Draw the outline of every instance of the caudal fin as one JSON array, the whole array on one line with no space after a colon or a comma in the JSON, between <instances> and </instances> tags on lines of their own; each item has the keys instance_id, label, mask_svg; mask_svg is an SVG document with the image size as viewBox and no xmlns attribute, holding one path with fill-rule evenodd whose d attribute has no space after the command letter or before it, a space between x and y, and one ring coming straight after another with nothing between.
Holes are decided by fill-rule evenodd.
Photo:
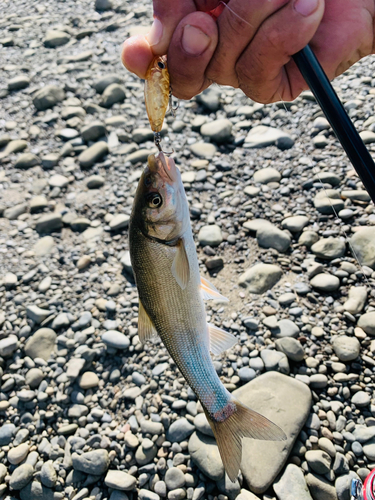
<instances>
[{"instance_id":1,"label":"caudal fin","mask_svg":"<svg viewBox=\"0 0 375 500\"><path fill-rule=\"evenodd\" d=\"M214 433L224 467L226 472L231 481L235 482L239 472L242 454L242 438L245 437L262 440L281 441L287 438L282 429L260 414L248 408L237 400L233 400L229 403L233 409L233 402L236 408L231 415L221 421L215 421L205 409L206 416Z\"/></svg>"}]
</instances>

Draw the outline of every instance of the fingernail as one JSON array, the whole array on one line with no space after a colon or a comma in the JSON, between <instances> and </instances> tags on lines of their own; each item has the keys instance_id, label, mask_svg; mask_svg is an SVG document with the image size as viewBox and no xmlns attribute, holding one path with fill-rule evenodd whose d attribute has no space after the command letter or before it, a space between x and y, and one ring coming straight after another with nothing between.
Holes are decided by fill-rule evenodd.
<instances>
[{"instance_id":1,"label":"fingernail","mask_svg":"<svg viewBox=\"0 0 375 500\"><path fill-rule=\"evenodd\" d=\"M314 13L316 10L318 6L319 2L319 0L296 0L294 4L294 9L301 15L306 17Z\"/></svg>"},{"instance_id":2,"label":"fingernail","mask_svg":"<svg viewBox=\"0 0 375 500\"><path fill-rule=\"evenodd\" d=\"M181 41L183 49L189 54L194 56L202 54L207 48L210 42L210 38L202 31L200 29L190 25L186 25L183 30L182 40Z\"/></svg>"},{"instance_id":3,"label":"fingernail","mask_svg":"<svg viewBox=\"0 0 375 500\"><path fill-rule=\"evenodd\" d=\"M155 18L149 32L146 36L146 38L150 46L151 46L155 45L159 43L162 37L163 31L163 27L161 21L156 18Z\"/></svg>"}]
</instances>

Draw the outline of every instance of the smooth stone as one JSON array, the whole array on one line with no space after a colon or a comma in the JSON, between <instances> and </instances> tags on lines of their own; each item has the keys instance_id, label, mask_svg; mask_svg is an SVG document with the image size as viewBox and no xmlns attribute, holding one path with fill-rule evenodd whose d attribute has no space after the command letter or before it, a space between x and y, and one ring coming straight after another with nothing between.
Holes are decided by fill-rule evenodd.
<instances>
[{"instance_id":1,"label":"smooth stone","mask_svg":"<svg viewBox=\"0 0 375 500\"><path fill-rule=\"evenodd\" d=\"M16 430L16 426L13 424L3 424L0 428L0 446L7 446L12 440L14 434L15 434Z\"/></svg>"},{"instance_id":2,"label":"smooth stone","mask_svg":"<svg viewBox=\"0 0 375 500\"><path fill-rule=\"evenodd\" d=\"M9 461L12 465L16 465L20 463L25 459L28 454L29 450L29 445L25 443L23 443L11 449L10 449L7 455L8 462Z\"/></svg>"},{"instance_id":3,"label":"smooth stone","mask_svg":"<svg viewBox=\"0 0 375 500\"><path fill-rule=\"evenodd\" d=\"M259 125L252 128L245 139L244 146L246 148L261 148L273 145L280 147L280 149L289 149L294 145L294 141L291 136L287 133L281 130L275 128L269 127L263 125Z\"/></svg>"},{"instance_id":4,"label":"smooth stone","mask_svg":"<svg viewBox=\"0 0 375 500\"><path fill-rule=\"evenodd\" d=\"M289 366L286 355L282 352L267 349L263 349L260 354L261 358L264 363L266 371L279 371L288 374L289 372Z\"/></svg>"},{"instance_id":5,"label":"smooth stone","mask_svg":"<svg viewBox=\"0 0 375 500\"><path fill-rule=\"evenodd\" d=\"M32 465L26 463L17 467L13 472L10 478L9 485L14 490L20 490L27 486L32 479L34 473L34 469Z\"/></svg>"},{"instance_id":6,"label":"smooth stone","mask_svg":"<svg viewBox=\"0 0 375 500\"><path fill-rule=\"evenodd\" d=\"M125 101L126 95L125 90L123 86L117 83L113 83L106 87L102 95L102 99L100 103L101 107L110 108L115 104L121 102Z\"/></svg>"},{"instance_id":7,"label":"smooth stone","mask_svg":"<svg viewBox=\"0 0 375 500\"><path fill-rule=\"evenodd\" d=\"M47 198L43 195L39 195L34 197L30 200L30 211L31 213L36 212L45 208L48 207L48 202Z\"/></svg>"},{"instance_id":8,"label":"smooth stone","mask_svg":"<svg viewBox=\"0 0 375 500\"><path fill-rule=\"evenodd\" d=\"M307 487L303 472L299 467L293 464L288 464L283 474L278 481L273 484L273 488L279 500L312 500L308 487Z\"/></svg>"},{"instance_id":9,"label":"smooth stone","mask_svg":"<svg viewBox=\"0 0 375 500\"><path fill-rule=\"evenodd\" d=\"M250 489L256 493L262 493L268 489L281 471L298 435L310 413L311 397L311 392L305 384L287 376L273 371L261 375L252 381L233 392L233 396L249 407L263 415L279 426L286 434L287 440L278 442L272 441L246 440L242 453L241 471Z\"/></svg>"},{"instance_id":10,"label":"smooth stone","mask_svg":"<svg viewBox=\"0 0 375 500\"><path fill-rule=\"evenodd\" d=\"M248 382L254 379L256 376L255 370L251 368L247 367L243 367L238 370L238 375L241 381L246 382Z\"/></svg>"},{"instance_id":11,"label":"smooth stone","mask_svg":"<svg viewBox=\"0 0 375 500\"><path fill-rule=\"evenodd\" d=\"M38 368L31 368L27 373L25 377L25 381L27 385L28 385L33 389L38 387L40 383L44 378L44 374L42 370Z\"/></svg>"},{"instance_id":12,"label":"smooth stone","mask_svg":"<svg viewBox=\"0 0 375 500\"><path fill-rule=\"evenodd\" d=\"M363 451L368 460L370 460L372 463L375 459L375 439L373 438L364 443L363 446Z\"/></svg>"},{"instance_id":13,"label":"smooth stone","mask_svg":"<svg viewBox=\"0 0 375 500\"><path fill-rule=\"evenodd\" d=\"M295 362L299 362L303 360L305 354L302 346L300 342L294 338L290 337L286 337L282 338L279 338L275 343L277 349L282 352L291 360Z\"/></svg>"},{"instance_id":14,"label":"smooth stone","mask_svg":"<svg viewBox=\"0 0 375 500\"><path fill-rule=\"evenodd\" d=\"M26 355L33 359L37 358L41 358L47 361L55 347L56 338L56 334L53 329L47 328L41 328L34 333L27 341L24 350Z\"/></svg>"},{"instance_id":15,"label":"smooth stone","mask_svg":"<svg viewBox=\"0 0 375 500\"><path fill-rule=\"evenodd\" d=\"M97 93L102 94L107 87L112 84L117 83L121 83L121 79L117 74L113 74L111 73L103 76L94 81L92 85L94 89L95 89Z\"/></svg>"},{"instance_id":16,"label":"smooth stone","mask_svg":"<svg viewBox=\"0 0 375 500\"><path fill-rule=\"evenodd\" d=\"M92 225L89 219L82 217L75 219L70 223L71 230L78 232L82 232Z\"/></svg>"},{"instance_id":17,"label":"smooth stone","mask_svg":"<svg viewBox=\"0 0 375 500\"><path fill-rule=\"evenodd\" d=\"M353 404L359 408L360 408L368 406L371 400L371 395L368 393L364 391L358 391L352 396L351 400L352 404Z\"/></svg>"},{"instance_id":18,"label":"smooth stone","mask_svg":"<svg viewBox=\"0 0 375 500\"><path fill-rule=\"evenodd\" d=\"M86 186L90 189L95 189L99 188L104 185L105 181L104 177L103 177L99 175L92 175L86 179Z\"/></svg>"},{"instance_id":19,"label":"smooth stone","mask_svg":"<svg viewBox=\"0 0 375 500\"><path fill-rule=\"evenodd\" d=\"M172 423L169 428L166 435L167 440L173 443L176 442L178 443L186 440L192 433L195 429L194 425L193 425L185 418L180 418Z\"/></svg>"},{"instance_id":20,"label":"smooth stone","mask_svg":"<svg viewBox=\"0 0 375 500\"><path fill-rule=\"evenodd\" d=\"M319 192L314 198L313 202L315 207L321 214L328 215L333 214L335 209L337 213L344 208L344 202L341 198L341 196L339 192L333 189L324 189Z\"/></svg>"},{"instance_id":21,"label":"smooth stone","mask_svg":"<svg viewBox=\"0 0 375 500\"><path fill-rule=\"evenodd\" d=\"M249 491L243 488L240 490L240 494L236 497L236 500L259 500L259 497L255 495Z\"/></svg>"},{"instance_id":22,"label":"smooth stone","mask_svg":"<svg viewBox=\"0 0 375 500\"><path fill-rule=\"evenodd\" d=\"M104 474L107 470L110 464L110 460L109 455L107 451L103 449L99 449L87 452L80 455L73 453L71 459L72 457L73 468L86 474L97 476Z\"/></svg>"},{"instance_id":23,"label":"smooth stone","mask_svg":"<svg viewBox=\"0 0 375 500\"><path fill-rule=\"evenodd\" d=\"M278 282L282 275L282 270L278 266L270 264L256 264L245 271L240 277L238 282L240 286L246 288L248 292L257 294L261 294L265 292L270 289Z\"/></svg>"},{"instance_id":24,"label":"smooth stone","mask_svg":"<svg viewBox=\"0 0 375 500\"><path fill-rule=\"evenodd\" d=\"M104 480L107 487L122 491L129 491L133 490L135 486L137 481L135 477L125 472L118 470L109 470Z\"/></svg>"},{"instance_id":25,"label":"smooth stone","mask_svg":"<svg viewBox=\"0 0 375 500\"><path fill-rule=\"evenodd\" d=\"M313 277L310 282L313 288L321 292L327 293L336 291L340 285L340 281L337 277L327 273L322 273Z\"/></svg>"},{"instance_id":26,"label":"smooth stone","mask_svg":"<svg viewBox=\"0 0 375 500\"><path fill-rule=\"evenodd\" d=\"M216 225L208 225L206 226L202 226L199 232L198 236L198 240L201 245L204 246L208 245L212 247L219 246L223 239L220 227Z\"/></svg>"},{"instance_id":27,"label":"smooth stone","mask_svg":"<svg viewBox=\"0 0 375 500\"><path fill-rule=\"evenodd\" d=\"M138 499L141 500L160 500L160 496L158 494L146 489L140 489L138 492Z\"/></svg>"},{"instance_id":28,"label":"smooth stone","mask_svg":"<svg viewBox=\"0 0 375 500\"><path fill-rule=\"evenodd\" d=\"M2 158L10 155L11 154L16 153L22 151L27 148L28 144L29 143L25 140L21 139L17 139L15 140L9 141L6 145L5 149L0 153L0 158Z\"/></svg>"},{"instance_id":29,"label":"smooth stone","mask_svg":"<svg viewBox=\"0 0 375 500\"><path fill-rule=\"evenodd\" d=\"M18 90L24 89L24 88L28 87L30 83L30 79L25 75L20 75L15 77L14 77L10 80L9 80L7 85L9 91Z\"/></svg>"},{"instance_id":30,"label":"smooth stone","mask_svg":"<svg viewBox=\"0 0 375 500\"><path fill-rule=\"evenodd\" d=\"M201 93L196 96L196 100L202 105L210 112L216 112L220 107L220 100L221 90L218 88L213 87L215 86L210 86Z\"/></svg>"},{"instance_id":31,"label":"smooth stone","mask_svg":"<svg viewBox=\"0 0 375 500\"><path fill-rule=\"evenodd\" d=\"M281 173L280 175L279 171L274 168L270 167L266 168L264 168L256 171L253 176L254 182L263 184L267 184L271 182L279 182L281 178Z\"/></svg>"},{"instance_id":32,"label":"smooth stone","mask_svg":"<svg viewBox=\"0 0 375 500\"><path fill-rule=\"evenodd\" d=\"M308 464L314 472L322 475L326 474L330 471L331 463L331 458L327 453L322 450L310 450L305 453L305 458Z\"/></svg>"},{"instance_id":33,"label":"smooth stone","mask_svg":"<svg viewBox=\"0 0 375 500\"><path fill-rule=\"evenodd\" d=\"M166 484L168 490L175 490L175 489L183 487L185 484L185 476L181 469L180 469L176 467L171 467L171 468L167 470L164 480Z\"/></svg>"},{"instance_id":34,"label":"smooth stone","mask_svg":"<svg viewBox=\"0 0 375 500\"><path fill-rule=\"evenodd\" d=\"M318 235L315 231L307 230L303 231L299 238L298 242L300 245L304 245L310 248L313 244L319 240L319 236Z\"/></svg>"},{"instance_id":35,"label":"smooth stone","mask_svg":"<svg viewBox=\"0 0 375 500\"><path fill-rule=\"evenodd\" d=\"M52 107L59 102L60 102L65 98L65 94L64 90L59 87L55 85L47 85L35 93L33 99L33 103L38 111L43 111Z\"/></svg>"},{"instance_id":36,"label":"smooth stone","mask_svg":"<svg viewBox=\"0 0 375 500\"><path fill-rule=\"evenodd\" d=\"M60 139L61 139L64 141L70 141L79 137L79 132L73 128L63 128L56 133Z\"/></svg>"},{"instance_id":37,"label":"smooth stone","mask_svg":"<svg viewBox=\"0 0 375 500\"><path fill-rule=\"evenodd\" d=\"M96 373L88 371L81 376L79 383L80 388L85 390L96 387L99 385L99 378Z\"/></svg>"},{"instance_id":38,"label":"smooth stone","mask_svg":"<svg viewBox=\"0 0 375 500\"><path fill-rule=\"evenodd\" d=\"M213 481L218 481L224 477L224 468L215 439L195 431L189 439L188 450L192 460L207 477Z\"/></svg>"},{"instance_id":39,"label":"smooth stone","mask_svg":"<svg viewBox=\"0 0 375 500\"><path fill-rule=\"evenodd\" d=\"M255 233L266 225L271 225L271 224L268 220L264 219L253 219L247 221L243 223L243 227L247 229L252 232L256 232Z\"/></svg>"},{"instance_id":40,"label":"smooth stone","mask_svg":"<svg viewBox=\"0 0 375 500\"><path fill-rule=\"evenodd\" d=\"M225 118L221 118L204 124L201 126L200 131L201 135L208 137L212 141L220 144L229 142L232 137L232 123L229 119Z\"/></svg>"},{"instance_id":41,"label":"smooth stone","mask_svg":"<svg viewBox=\"0 0 375 500\"><path fill-rule=\"evenodd\" d=\"M98 161L102 159L108 152L108 144L103 141L99 141L94 144L85 150L79 155L78 160L82 168L88 168L94 165Z\"/></svg>"},{"instance_id":42,"label":"smooth stone","mask_svg":"<svg viewBox=\"0 0 375 500\"><path fill-rule=\"evenodd\" d=\"M28 318L29 318L36 323L39 324L45 320L51 313L49 310L42 309L39 307L35 305L31 305L26 307L26 313Z\"/></svg>"},{"instance_id":43,"label":"smooth stone","mask_svg":"<svg viewBox=\"0 0 375 500\"><path fill-rule=\"evenodd\" d=\"M129 162L132 164L136 164L140 162L142 163L146 161L147 161L148 156L152 153L152 150L151 150L143 148L130 153L126 156L124 160L125 162Z\"/></svg>"},{"instance_id":44,"label":"smooth stone","mask_svg":"<svg viewBox=\"0 0 375 500\"><path fill-rule=\"evenodd\" d=\"M123 350L127 349L130 345L130 341L127 336L120 332L115 330L109 330L102 334L102 341L108 346L116 349Z\"/></svg>"},{"instance_id":45,"label":"smooth stone","mask_svg":"<svg viewBox=\"0 0 375 500\"><path fill-rule=\"evenodd\" d=\"M25 487L20 491L20 496L21 500L54 500L54 494L53 490L44 486L38 481L34 480Z\"/></svg>"},{"instance_id":46,"label":"smooth stone","mask_svg":"<svg viewBox=\"0 0 375 500\"><path fill-rule=\"evenodd\" d=\"M35 154L26 152L26 153L21 154L16 161L14 165L15 168L26 169L31 168L35 166L40 164L40 160Z\"/></svg>"},{"instance_id":47,"label":"smooth stone","mask_svg":"<svg viewBox=\"0 0 375 500\"><path fill-rule=\"evenodd\" d=\"M344 309L353 315L359 314L364 307L367 299L367 288L364 286L353 287L349 288L348 299L343 305Z\"/></svg>"},{"instance_id":48,"label":"smooth stone","mask_svg":"<svg viewBox=\"0 0 375 500\"><path fill-rule=\"evenodd\" d=\"M261 191L262 190L258 187L252 186L246 186L244 189L244 193L251 197L255 197L258 196Z\"/></svg>"},{"instance_id":49,"label":"smooth stone","mask_svg":"<svg viewBox=\"0 0 375 500\"><path fill-rule=\"evenodd\" d=\"M344 335L338 335L332 337L331 342L336 355L340 361L347 362L355 360L359 356L360 352L360 345L359 340L355 337L351 337Z\"/></svg>"},{"instance_id":50,"label":"smooth stone","mask_svg":"<svg viewBox=\"0 0 375 500\"><path fill-rule=\"evenodd\" d=\"M98 120L96 120L83 127L80 131L80 133L83 139L87 142L91 141L92 142L96 141L100 138L106 135L106 128L104 124Z\"/></svg>"},{"instance_id":51,"label":"smooth stone","mask_svg":"<svg viewBox=\"0 0 375 500\"><path fill-rule=\"evenodd\" d=\"M42 257L51 253L55 245L54 240L52 236L47 236L40 238L40 240L33 246L33 250L36 256L38 257Z\"/></svg>"},{"instance_id":52,"label":"smooth stone","mask_svg":"<svg viewBox=\"0 0 375 500\"><path fill-rule=\"evenodd\" d=\"M362 140L365 144L370 144L374 142L375 142L375 133L369 130L365 130L361 132L359 134Z\"/></svg>"},{"instance_id":53,"label":"smooth stone","mask_svg":"<svg viewBox=\"0 0 375 500\"><path fill-rule=\"evenodd\" d=\"M342 257L345 254L346 246L345 242L339 239L331 237L323 238L318 241L311 246L311 250L318 258L331 260Z\"/></svg>"},{"instance_id":54,"label":"smooth stone","mask_svg":"<svg viewBox=\"0 0 375 500\"><path fill-rule=\"evenodd\" d=\"M61 214L55 213L43 215L36 222L35 228L38 233L44 233L52 231L61 229L63 225L62 218Z\"/></svg>"},{"instance_id":55,"label":"smooth stone","mask_svg":"<svg viewBox=\"0 0 375 500\"><path fill-rule=\"evenodd\" d=\"M197 142L191 145L190 144L190 149L193 154L199 158L210 159L214 157L217 151L217 147L213 144L204 142Z\"/></svg>"},{"instance_id":56,"label":"smooth stone","mask_svg":"<svg viewBox=\"0 0 375 500\"><path fill-rule=\"evenodd\" d=\"M285 252L289 247L291 243L291 239L289 235L285 232L279 229L275 226L271 224L268 224L263 227L258 229L256 235L257 240L260 247L267 248L273 248L280 252Z\"/></svg>"},{"instance_id":57,"label":"smooth stone","mask_svg":"<svg viewBox=\"0 0 375 500\"><path fill-rule=\"evenodd\" d=\"M116 214L111 220L109 223L109 226L111 230L116 231L128 227L130 219L130 216L125 214Z\"/></svg>"},{"instance_id":58,"label":"smooth stone","mask_svg":"<svg viewBox=\"0 0 375 500\"><path fill-rule=\"evenodd\" d=\"M308 473L305 479L311 493L313 500L337 500L337 497L335 487L328 481L324 477L320 476L310 473Z\"/></svg>"},{"instance_id":59,"label":"smooth stone","mask_svg":"<svg viewBox=\"0 0 375 500\"><path fill-rule=\"evenodd\" d=\"M20 204L18 204L8 208L4 210L3 214L4 218L6 218L10 220L14 220L18 218L21 215L27 212L28 208L28 204L24 203Z\"/></svg>"},{"instance_id":60,"label":"smooth stone","mask_svg":"<svg viewBox=\"0 0 375 500\"><path fill-rule=\"evenodd\" d=\"M375 311L371 311L360 316L357 325L369 335L374 336L375 334Z\"/></svg>"},{"instance_id":61,"label":"smooth stone","mask_svg":"<svg viewBox=\"0 0 375 500\"><path fill-rule=\"evenodd\" d=\"M348 198L352 200L359 201L371 201L371 198L367 191L363 190L343 190L340 195L344 198Z\"/></svg>"},{"instance_id":62,"label":"smooth stone","mask_svg":"<svg viewBox=\"0 0 375 500\"><path fill-rule=\"evenodd\" d=\"M283 228L288 230L292 232L300 232L309 222L309 218L306 216L299 215L301 216L296 216L288 217L283 220L281 224Z\"/></svg>"},{"instance_id":63,"label":"smooth stone","mask_svg":"<svg viewBox=\"0 0 375 500\"><path fill-rule=\"evenodd\" d=\"M50 461L45 462L42 467L40 473L40 479L43 485L49 488L53 488L56 484L57 480L57 473L54 467L53 468L53 464L52 460L48 460Z\"/></svg>"},{"instance_id":64,"label":"smooth stone","mask_svg":"<svg viewBox=\"0 0 375 500\"><path fill-rule=\"evenodd\" d=\"M6 357L10 356L17 350L18 344L18 336L12 334L0 340L0 356L2 357Z\"/></svg>"},{"instance_id":65,"label":"smooth stone","mask_svg":"<svg viewBox=\"0 0 375 500\"><path fill-rule=\"evenodd\" d=\"M70 38L69 34L65 32L57 30L50 30L49 32L48 30L44 41L44 46L48 48L53 48L58 47L64 45L69 42Z\"/></svg>"},{"instance_id":66,"label":"smooth stone","mask_svg":"<svg viewBox=\"0 0 375 500\"><path fill-rule=\"evenodd\" d=\"M205 414L203 413L199 413L195 416L194 420L194 424L197 430L198 431L208 436L213 437L214 437L214 434L208 421Z\"/></svg>"}]
</instances>

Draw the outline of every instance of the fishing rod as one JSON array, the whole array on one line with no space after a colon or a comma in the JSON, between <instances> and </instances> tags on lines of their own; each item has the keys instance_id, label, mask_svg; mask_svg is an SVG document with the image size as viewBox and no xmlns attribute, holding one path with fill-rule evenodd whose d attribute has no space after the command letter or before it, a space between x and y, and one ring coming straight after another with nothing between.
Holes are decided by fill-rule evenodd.
<instances>
[{"instance_id":1,"label":"fishing rod","mask_svg":"<svg viewBox=\"0 0 375 500\"><path fill-rule=\"evenodd\" d=\"M349 116L327 77L324 71L311 48L307 45L304 49L294 55L293 58L306 82L310 88L336 135L362 182L375 204L375 163Z\"/></svg>"}]
</instances>

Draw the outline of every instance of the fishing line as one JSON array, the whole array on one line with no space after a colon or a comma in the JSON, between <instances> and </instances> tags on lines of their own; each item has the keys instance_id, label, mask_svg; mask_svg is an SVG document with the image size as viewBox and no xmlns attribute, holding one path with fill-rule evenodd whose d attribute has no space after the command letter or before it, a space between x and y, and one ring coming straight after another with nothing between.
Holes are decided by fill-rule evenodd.
<instances>
[{"instance_id":1,"label":"fishing line","mask_svg":"<svg viewBox=\"0 0 375 500\"><path fill-rule=\"evenodd\" d=\"M329 202L335 217L335 223L342 222L331 200L328 195L326 188L319 174L319 170L314 165L312 160L307 152L305 145L301 142L301 148L306 157L309 161L309 165L312 169L313 173L316 175L327 198ZM354 249L350 242L349 237L346 231L339 225L339 230L345 238L345 240L349 247L363 275L367 285L371 288L371 285L357 254ZM286 112L289 113L284 101L279 92L278 96L283 105Z\"/></svg>"}]
</instances>

